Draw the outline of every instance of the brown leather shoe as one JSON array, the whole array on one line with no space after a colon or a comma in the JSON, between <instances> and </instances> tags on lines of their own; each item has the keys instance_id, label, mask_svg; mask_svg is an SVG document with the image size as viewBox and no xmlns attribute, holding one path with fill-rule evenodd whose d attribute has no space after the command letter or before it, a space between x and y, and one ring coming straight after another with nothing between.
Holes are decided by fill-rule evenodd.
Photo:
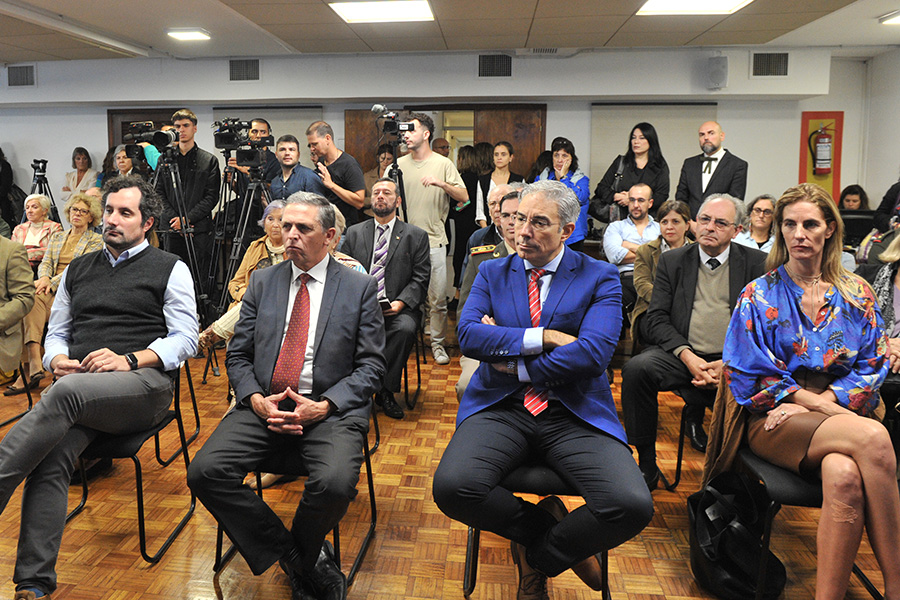
<instances>
[{"instance_id":1,"label":"brown leather shoe","mask_svg":"<svg viewBox=\"0 0 900 600\"><path fill-rule=\"evenodd\" d=\"M593 590L598 591L602 590L603 585L601 561L601 556L598 554L589 557L572 567L573 572L589 587ZM545 510L559 522L569 513L561 499L555 496L549 496L538 502L537 506Z\"/></svg>"},{"instance_id":2,"label":"brown leather shoe","mask_svg":"<svg viewBox=\"0 0 900 600\"><path fill-rule=\"evenodd\" d=\"M51 596L48 594L41 596L36 596L34 592L30 591L21 590L15 592L14 600L51 600Z\"/></svg>"},{"instance_id":3,"label":"brown leather shoe","mask_svg":"<svg viewBox=\"0 0 900 600\"><path fill-rule=\"evenodd\" d=\"M549 596L547 586L547 576L534 569L527 563L525 547L511 540L511 553L513 561L517 568L518 574L518 587L516 596L517 600L549 600Z\"/></svg>"}]
</instances>

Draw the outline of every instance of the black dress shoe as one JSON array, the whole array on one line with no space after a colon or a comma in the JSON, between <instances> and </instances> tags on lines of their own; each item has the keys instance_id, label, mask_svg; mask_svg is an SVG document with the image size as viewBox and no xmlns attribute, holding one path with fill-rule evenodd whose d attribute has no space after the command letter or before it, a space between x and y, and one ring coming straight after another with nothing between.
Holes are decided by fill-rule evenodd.
<instances>
[{"instance_id":1,"label":"black dress shoe","mask_svg":"<svg viewBox=\"0 0 900 600\"><path fill-rule=\"evenodd\" d=\"M305 584L302 574L302 567L300 559L300 555L296 548L293 548L278 561L281 568L287 576L292 590L291 600L315 600L315 597Z\"/></svg>"},{"instance_id":2,"label":"black dress shoe","mask_svg":"<svg viewBox=\"0 0 900 600\"><path fill-rule=\"evenodd\" d=\"M640 466L641 473L648 488L651 492L657 488L661 477L661 473L655 462L654 462L651 467Z\"/></svg>"},{"instance_id":3,"label":"black dress shoe","mask_svg":"<svg viewBox=\"0 0 900 600\"><path fill-rule=\"evenodd\" d=\"M690 445L696 450L700 452L705 453L707 447L708 439L707 435L704 431L700 422L692 421L686 423L686 434L690 441Z\"/></svg>"},{"instance_id":4,"label":"black dress shoe","mask_svg":"<svg viewBox=\"0 0 900 600\"><path fill-rule=\"evenodd\" d=\"M381 402L379 403L382 407L384 414L393 419L403 419L406 414L396 401L393 393L387 391L383 391L379 394Z\"/></svg>"},{"instance_id":5,"label":"black dress shoe","mask_svg":"<svg viewBox=\"0 0 900 600\"><path fill-rule=\"evenodd\" d=\"M304 582L311 590L317 600L345 600L347 593L347 578L341 571L334 558L334 550L332 544L326 539L312 573L306 574L303 578Z\"/></svg>"}]
</instances>

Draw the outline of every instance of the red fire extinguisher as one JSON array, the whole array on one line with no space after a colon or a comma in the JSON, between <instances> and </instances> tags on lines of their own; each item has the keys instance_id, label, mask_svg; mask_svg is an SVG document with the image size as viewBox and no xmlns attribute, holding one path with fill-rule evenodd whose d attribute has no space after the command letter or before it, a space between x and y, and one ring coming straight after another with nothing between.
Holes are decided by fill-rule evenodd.
<instances>
[{"instance_id":1,"label":"red fire extinguisher","mask_svg":"<svg viewBox=\"0 0 900 600\"><path fill-rule=\"evenodd\" d=\"M814 160L814 166L813 173L817 175L826 175L831 173L832 167L832 149L833 139L826 128L824 123L821 123L819 129L810 134L808 141L809 148Z\"/></svg>"}]
</instances>

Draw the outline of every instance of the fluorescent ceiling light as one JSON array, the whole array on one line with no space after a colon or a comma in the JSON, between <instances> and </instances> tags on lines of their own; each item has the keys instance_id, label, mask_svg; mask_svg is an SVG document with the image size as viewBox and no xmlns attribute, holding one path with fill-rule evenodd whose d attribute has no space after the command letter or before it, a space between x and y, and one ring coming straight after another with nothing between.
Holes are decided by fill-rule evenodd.
<instances>
[{"instance_id":1,"label":"fluorescent ceiling light","mask_svg":"<svg viewBox=\"0 0 900 600\"><path fill-rule=\"evenodd\" d=\"M900 25L900 11L895 11L879 18L879 23L886 25Z\"/></svg>"},{"instance_id":2,"label":"fluorescent ceiling light","mask_svg":"<svg viewBox=\"0 0 900 600\"><path fill-rule=\"evenodd\" d=\"M427 0L385 0L383 1L338 2L328 4L346 23L378 23L401 22L434 21L434 17Z\"/></svg>"},{"instance_id":3,"label":"fluorescent ceiling light","mask_svg":"<svg viewBox=\"0 0 900 600\"><path fill-rule=\"evenodd\" d=\"M204 41L210 39L210 33L204 29L196 28L180 28L176 29L171 29L167 30L168 35L180 41Z\"/></svg>"},{"instance_id":4,"label":"fluorescent ceiling light","mask_svg":"<svg viewBox=\"0 0 900 600\"><path fill-rule=\"evenodd\" d=\"M638 10L637 15L724 15L732 14L749 4L754 0L649 0Z\"/></svg>"}]
</instances>

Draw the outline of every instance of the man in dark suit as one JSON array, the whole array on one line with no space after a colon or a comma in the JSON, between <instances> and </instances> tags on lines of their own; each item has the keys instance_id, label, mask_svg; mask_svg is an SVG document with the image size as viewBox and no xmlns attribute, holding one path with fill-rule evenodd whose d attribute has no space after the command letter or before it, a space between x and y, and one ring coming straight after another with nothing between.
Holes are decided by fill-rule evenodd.
<instances>
[{"instance_id":1,"label":"man in dark suit","mask_svg":"<svg viewBox=\"0 0 900 600\"><path fill-rule=\"evenodd\" d=\"M629 443L636 447L640 467L649 488L655 490L661 475L656 463L655 445L657 432L658 409L657 392L663 390L679 390L688 406L687 431L692 446L699 451L705 451L707 438L702 428L705 407L713 399L722 369L721 353L728 324L739 294L746 284L765 272L765 253L733 243L743 218L743 203L731 195L712 195L701 206L697 219L697 243L660 254L650 305L645 317L648 347L624 365L622 377L622 408Z\"/></svg>"},{"instance_id":2,"label":"man in dark suit","mask_svg":"<svg viewBox=\"0 0 900 600\"><path fill-rule=\"evenodd\" d=\"M297 599L308 593L317 598L344 599L347 583L324 536L340 521L356 491L372 394L380 388L385 369L383 316L378 304L375 278L340 266L326 251L335 234L335 208L321 196L300 191L287 199L282 218L286 262L254 272L244 297L240 318L226 356L226 367L237 401L192 462L188 474L188 484L229 535L255 575L263 572L278 560L289 576ZM301 460L310 473L291 529L244 483L243 478L269 457L288 454Z\"/></svg>"},{"instance_id":3,"label":"man in dark suit","mask_svg":"<svg viewBox=\"0 0 900 600\"><path fill-rule=\"evenodd\" d=\"M717 122L709 121L700 126L699 139L702 154L688 158L684 161L675 195L675 199L685 202L690 206L692 218L696 219L698 210L704 199L713 194L728 194L741 200L745 198L748 163L721 147L726 135Z\"/></svg>"},{"instance_id":4,"label":"man in dark suit","mask_svg":"<svg viewBox=\"0 0 900 600\"><path fill-rule=\"evenodd\" d=\"M419 228L396 219L400 199L396 183L388 178L381 178L372 186L372 208L375 218L352 226L346 232L342 250L359 261L378 282L378 295L385 321L385 355L387 370L383 387L376 396L376 404L380 404L388 417L402 419L405 413L396 401L394 394L399 393L403 369L415 339L417 326L421 321L420 307L426 296L430 275L430 253L427 233Z\"/></svg>"},{"instance_id":5,"label":"man in dark suit","mask_svg":"<svg viewBox=\"0 0 900 600\"><path fill-rule=\"evenodd\" d=\"M434 476L434 501L452 519L510 538L514 562L519 566L518 600L547 598L547 579L570 568L595 591L601 588L601 571L596 554L627 541L643 529L652 517L652 501L624 439L605 371L617 343L621 321L621 291L616 268L565 247L581 208L573 191L557 181L541 181L525 187L516 215L516 254L483 263L460 317L459 336L462 352L482 362L468 386L459 406L456 431ZM498 485L506 474L536 454L581 491L587 504L568 514L560 499L550 496L535 506Z\"/></svg>"}]
</instances>

